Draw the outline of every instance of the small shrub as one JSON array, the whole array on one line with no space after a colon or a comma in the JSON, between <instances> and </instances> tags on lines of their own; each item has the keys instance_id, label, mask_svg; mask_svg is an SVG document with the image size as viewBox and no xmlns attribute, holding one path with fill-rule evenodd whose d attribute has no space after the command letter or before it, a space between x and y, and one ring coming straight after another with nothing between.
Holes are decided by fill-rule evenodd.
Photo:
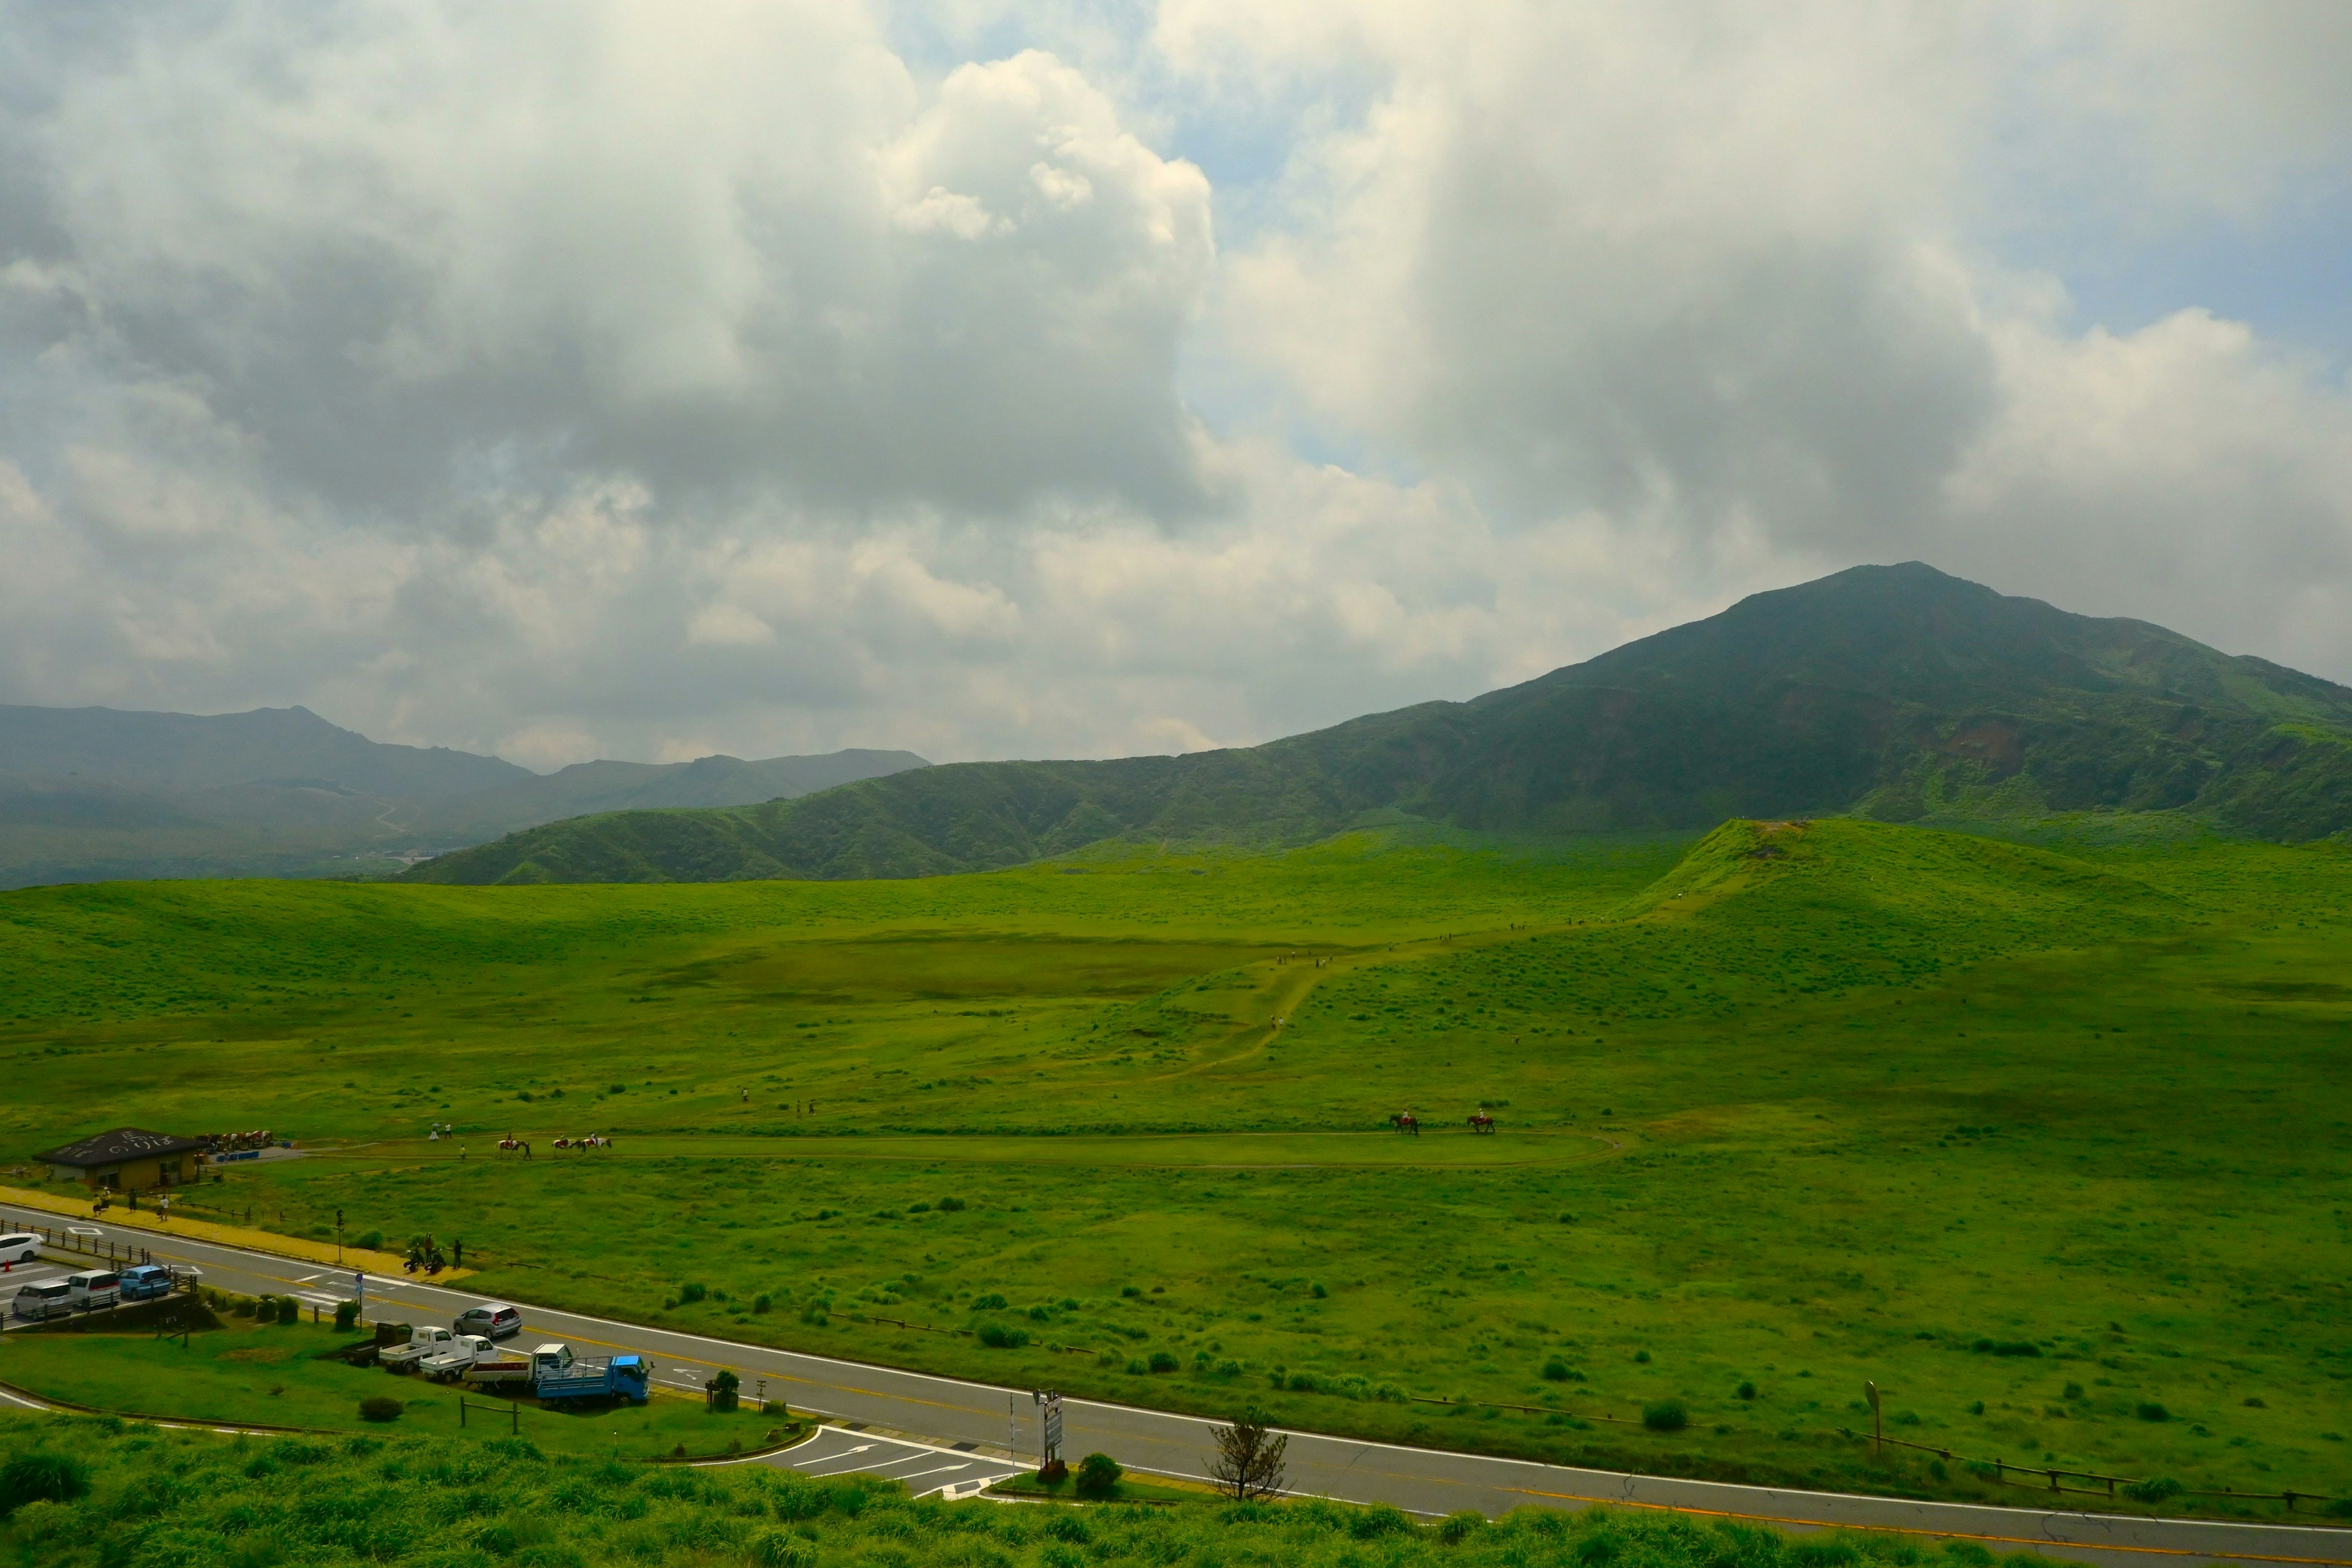
<instances>
[{"instance_id":1,"label":"small shrub","mask_svg":"<svg viewBox=\"0 0 2352 1568\"><path fill-rule=\"evenodd\" d=\"M1328 1294L1327 1287L1322 1282L1315 1282L1310 1285L1310 1295L1316 1299L1327 1299Z\"/></svg>"},{"instance_id":2,"label":"small shrub","mask_svg":"<svg viewBox=\"0 0 2352 1568\"><path fill-rule=\"evenodd\" d=\"M962 1198L950 1196L940 1199L936 1205L939 1211L951 1213L964 1211L968 1205Z\"/></svg>"},{"instance_id":3,"label":"small shrub","mask_svg":"<svg viewBox=\"0 0 2352 1568\"><path fill-rule=\"evenodd\" d=\"M816 1559L814 1545L787 1531L771 1526L755 1531L747 1544L750 1560L762 1568L812 1568Z\"/></svg>"},{"instance_id":4,"label":"small shrub","mask_svg":"<svg viewBox=\"0 0 2352 1568\"><path fill-rule=\"evenodd\" d=\"M1150 1371L1153 1373L1167 1373L1178 1371L1181 1363L1174 1353L1165 1351L1152 1352L1149 1361Z\"/></svg>"},{"instance_id":5,"label":"small shrub","mask_svg":"<svg viewBox=\"0 0 2352 1568\"><path fill-rule=\"evenodd\" d=\"M301 1304L295 1297L288 1296L279 1299L278 1303L277 1321L280 1325L289 1325L299 1322Z\"/></svg>"},{"instance_id":6,"label":"small shrub","mask_svg":"<svg viewBox=\"0 0 2352 1568\"><path fill-rule=\"evenodd\" d=\"M352 1331L356 1327L361 1308L357 1300L345 1300L338 1304L335 1314L335 1326L339 1331Z\"/></svg>"},{"instance_id":7,"label":"small shrub","mask_svg":"<svg viewBox=\"0 0 2352 1568\"><path fill-rule=\"evenodd\" d=\"M1966 1565L1966 1568L1988 1568L1994 1560L1990 1552L1981 1544L1972 1542L1956 1540L1946 1543L1944 1549L1946 1555L1954 1563Z\"/></svg>"},{"instance_id":8,"label":"small shrub","mask_svg":"<svg viewBox=\"0 0 2352 1568\"><path fill-rule=\"evenodd\" d=\"M1437 1533L1440 1539L1450 1544L1459 1543L1485 1527L1487 1521L1483 1515L1474 1510L1465 1510L1447 1515L1437 1526Z\"/></svg>"},{"instance_id":9,"label":"small shrub","mask_svg":"<svg viewBox=\"0 0 2352 1568\"><path fill-rule=\"evenodd\" d=\"M404 1414L404 1406L401 1401L386 1396L378 1395L362 1399L359 1404L359 1414L363 1420L373 1423L383 1424L396 1420Z\"/></svg>"},{"instance_id":10,"label":"small shrub","mask_svg":"<svg viewBox=\"0 0 2352 1568\"><path fill-rule=\"evenodd\" d=\"M2084 1394L2084 1385L2077 1382L2070 1381L2065 1384L2063 1396L2068 1400L2078 1400L2083 1398Z\"/></svg>"},{"instance_id":11,"label":"small shrub","mask_svg":"<svg viewBox=\"0 0 2352 1568\"><path fill-rule=\"evenodd\" d=\"M1026 1346L1031 1341L1026 1330L1008 1327L999 1322L991 1321L982 1324L979 1329L977 1336L982 1343L992 1348L1005 1349L1018 1349Z\"/></svg>"},{"instance_id":12,"label":"small shrub","mask_svg":"<svg viewBox=\"0 0 2352 1568\"><path fill-rule=\"evenodd\" d=\"M2242 1402L2243 1407L2253 1408L2266 1408L2266 1402L2259 1396L2247 1396Z\"/></svg>"},{"instance_id":13,"label":"small shrub","mask_svg":"<svg viewBox=\"0 0 2352 1568\"><path fill-rule=\"evenodd\" d=\"M1543 1363L1541 1376L1548 1381L1561 1382L1568 1381L1570 1370L1563 1359L1554 1356Z\"/></svg>"},{"instance_id":14,"label":"small shrub","mask_svg":"<svg viewBox=\"0 0 2352 1568\"><path fill-rule=\"evenodd\" d=\"M2135 1413L2138 1419L2148 1422L2159 1423L2168 1421L2170 1417L2168 1410L2159 1403L2143 1402L2137 1405Z\"/></svg>"},{"instance_id":15,"label":"small shrub","mask_svg":"<svg viewBox=\"0 0 2352 1568\"><path fill-rule=\"evenodd\" d=\"M1637 1350L1633 1359L1636 1363L1645 1364L1651 1362L1651 1354L1646 1349Z\"/></svg>"},{"instance_id":16,"label":"small shrub","mask_svg":"<svg viewBox=\"0 0 2352 1568\"><path fill-rule=\"evenodd\" d=\"M18 1455L0 1468L0 1518L6 1518L23 1505L37 1501L68 1503L87 1496L90 1489L88 1467L82 1460L73 1456L36 1451Z\"/></svg>"},{"instance_id":17,"label":"small shrub","mask_svg":"<svg viewBox=\"0 0 2352 1568\"><path fill-rule=\"evenodd\" d=\"M362 1248L372 1250L381 1248L383 1239L383 1233L379 1229L371 1229L360 1235L356 1239L355 1245Z\"/></svg>"},{"instance_id":18,"label":"small shrub","mask_svg":"<svg viewBox=\"0 0 2352 1568\"><path fill-rule=\"evenodd\" d=\"M764 1315L772 1310L772 1300L770 1294L762 1292L757 1296L752 1304L752 1312Z\"/></svg>"},{"instance_id":19,"label":"small shrub","mask_svg":"<svg viewBox=\"0 0 2352 1568\"><path fill-rule=\"evenodd\" d=\"M1108 1455L1098 1452L1087 1454L1081 1461L1076 1471L1076 1490L1082 1495L1100 1497L1109 1495L1118 1484L1123 1475L1123 1468Z\"/></svg>"},{"instance_id":20,"label":"small shrub","mask_svg":"<svg viewBox=\"0 0 2352 1568\"><path fill-rule=\"evenodd\" d=\"M2032 1342L2019 1341L1999 1342L1987 1338L1979 1338L1971 1346L1972 1352L2002 1356L2025 1357L2037 1357L2042 1353L2038 1346Z\"/></svg>"},{"instance_id":21,"label":"small shrub","mask_svg":"<svg viewBox=\"0 0 2352 1568\"><path fill-rule=\"evenodd\" d=\"M930 1212L932 1205L925 1202L918 1202L909 1205L906 1212L909 1215L922 1214Z\"/></svg>"},{"instance_id":22,"label":"small shrub","mask_svg":"<svg viewBox=\"0 0 2352 1568\"><path fill-rule=\"evenodd\" d=\"M1126 1371L1129 1375L1145 1375L1149 1373L1145 1363L1140 1358L1133 1358L1127 1363Z\"/></svg>"},{"instance_id":23,"label":"small shrub","mask_svg":"<svg viewBox=\"0 0 2352 1568\"><path fill-rule=\"evenodd\" d=\"M2122 1489L2125 1495L2137 1501L2152 1504L2160 1503L2181 1494L2186 1489L2181 1483L2170 1478L2154 1478L2127 1485Z\"/></svg>"},{"instance_id":24,"label":"small shrub","mask_svg":"<svg viewBox=\"0 0 2352 1568\"><path fill-rule=\"evenodd\" d=\"M1144 1293L1138 1286L1129 1285L1122 1288L1121 1292L1122 1298L1139 1298Z\"/></svg>"},{"instance_id":25,"label":"small shrub","mask_svg":"<svg viewBox=\"0 0 2352 1568\"><path fill-rule=\"evenodd\" d=\"M1753 1402L1758 1396L1758 1390L1752 1381L1743 1381L1736 1390L1737 1396L1743 1401Z\"/></svg>"},{"instance_id":26,"label":"small shrub","mask_svg":"<svg viewBox=\"0 0 2352 1568\"><path fill-rule=\"evenodd\" d=\"M1239 1376L1244 1370L1241 1363L1235 1359L1227 1358L1216 1362L1213 1369L1213 1374L1221 1379L1229 1379Z\"/></svg>"},{"instance_id":27,"label":"small shrub","mask_svg":"<svg viewBox=\"0 0 2352 1568\"><path fill-rule=\"evenodd\" d=\"M1643 1425L1651 1431L1664 1433L1681 1431L1688 1426L1688 1415L1685 1407L1677 1400L1669 1399L1643 1405Z\"/></svg>"},{"instance_id":28,"label":"small shrub","mask_svg":"<svg viewBox=\"0 0 2352 1568\"><path fill-rule=\"evenodd\" d=\"M690 1283L680 1287L677 1295L677 1300L682 1304L692 1304L705 1300L709 1293L706 1287L699 1283Z\"/></svg>"},{"instance_id":29,"label":"small shrub","mask_svg":"<svg viewBox=\"0 0 2352 1568\"><path fill-rule=\"evenodd\" d=\"M1302 1371L1288 1374L1286 1385L1290 1391L1313 1394L1319 1391L1319 1384L1313 1373Z\"/></svg>"},{"instance_id":30,"label":"small shrub","mask_svg":"<svg viewBox=\"0 0 2352 1568\"><path fill-rule=\"evenodd\" d=\"M976 1299L972 1304L973 1310L978 1311L999 1310L1006 1310L1008 1303L1007 1299L1000 1293L991 1292Z\"/></svg>"}]
</instances>

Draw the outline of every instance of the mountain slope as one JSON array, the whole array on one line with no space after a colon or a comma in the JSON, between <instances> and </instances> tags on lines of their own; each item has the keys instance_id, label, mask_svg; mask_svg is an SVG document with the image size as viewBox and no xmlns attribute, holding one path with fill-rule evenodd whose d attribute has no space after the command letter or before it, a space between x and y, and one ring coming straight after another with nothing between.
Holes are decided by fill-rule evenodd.
<instances>
[{"instance_id":1,"label":"mountain slope","mask_svg":"<svg viewBox=\"0 0 2352 1568\"><path fill-rule=\"evenodd\" d=\"M1716 616L1465 703L1432 702L1248 749L1106 762L972 763L936 767L782 803L714 812L627 813L549 826L416 868L416 879L452 882L704 879L921 875L1001 867L1122 836L1300 843L1382 810L1489 832L1695 827L1723 820L1853 811L1891 821L1950 820L2104 809L2191 811L2231 831L2298 842L2352 828L2352 689L2212 648L2142 621L2083 617L1911 564L1863 568L1746 600Z\"/></svg>"},{"instance_id":2,"label":"mountain slope","mask_svg":"<svg viewBox=\"0 0 2352 1568\"><path fill-rule=\"evenodd\" d=\"M210 716L0 706L0 885L164 877L352 875L404 850L471 844L566 816L643 806L713 806L793 796L926 763L912 752L861 751L751 762L719 755L671 765L592 762L544 777L493 756L376 742L299 708Z\"/></svg>"}]
</instances>

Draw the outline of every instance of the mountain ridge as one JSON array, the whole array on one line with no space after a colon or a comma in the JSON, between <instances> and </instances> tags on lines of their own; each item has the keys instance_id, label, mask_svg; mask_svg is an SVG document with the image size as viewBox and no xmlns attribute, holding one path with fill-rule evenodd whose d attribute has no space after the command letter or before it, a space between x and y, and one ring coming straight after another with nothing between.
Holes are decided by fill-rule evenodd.
<instances>
[{"instance_id":1,"label":"mountain ridge","mask_svg":"<svg viewBox=\"0 0 2352 1568\"><path fill-rule=\"evenodd\" d=\"M2352 830L2352 689L2260 659L2226 655L2147 621L2083 616L1909 563L1852 570L1745 599L1725 611L1465 702L1427 702L1249 747L1166 757L950 764L845 787L803 800L703 812L622 813L541 826L413 869L412 879L449 883L929 876L1000 868L1123 837L1297 844L1384 810L1477 831L1551 833L1706 826L1727 818L1854 813L1891 821L2111 810L2196 812L2224 830L2298 842Z\"/></svg>"},{"instance_id":2,"label":"mountain ridge","mask_svg":"<svg viewBox=\"0 0 2352 1568\"><path fill-rule=\"evenodd\" d=\"M583 763L544 776L495 756L373 741L299 707L214 715L0 705L0 886L157 877L382 875L402 852L471 845L561 816L637 806L740 805L797 795L927 763L912 752L864 750L750 761L718 754L679 763Z\"/></svg>"}]
</instances>

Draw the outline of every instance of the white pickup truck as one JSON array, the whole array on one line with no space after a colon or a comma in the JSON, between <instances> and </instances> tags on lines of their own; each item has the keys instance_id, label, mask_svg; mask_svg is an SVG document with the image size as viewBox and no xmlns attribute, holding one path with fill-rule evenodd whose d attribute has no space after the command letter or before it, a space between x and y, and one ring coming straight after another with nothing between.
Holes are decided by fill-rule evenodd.
<instances>
[{"instance_id":1,"label":"white pickup truck","mask_svg":"<svg viewBox=\"0 0 2352 1568\"><path fill-rule=\"evenodd\" d=\"M412 1329L411 1337L405 1343L383 1349L378 1353L379 1363L390 1369L404 1369L416 1365L425 1358L446 1351L456 1337L447 1327L418 1326Z\"/></svg>"},{"instance_id":2,"label":"white pickup truck","mask_svg":"<svg viewBox=\"0 0 2352 1568\"><path fill-rule=\"evenodd\" d=\"M464 1374L481 1356L497 1354L496 1348L489 1339L482 1335L462 1334L455 1337L441 1350L423 1356L416 1363L418 1370L426 1377L438 1381Z\"/></svg>"}]
</instances>

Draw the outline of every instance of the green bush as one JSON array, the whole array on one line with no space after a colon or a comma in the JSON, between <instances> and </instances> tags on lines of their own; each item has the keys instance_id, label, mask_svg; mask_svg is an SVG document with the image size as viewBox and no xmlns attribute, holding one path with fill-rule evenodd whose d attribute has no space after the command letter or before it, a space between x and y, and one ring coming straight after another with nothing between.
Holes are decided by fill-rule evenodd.
<instances>
[{"instance_id":1,"label":"green bush","mask_svg":"<svg viewBox=\"0 0 2352 1568\"><path fill-rule=\"evenodd\" d=\"M357 1300L345 1300L338 1304L335 1313L335 1325L338 1331L347 1332L356 1328L361 1308Z\"/></svg>"},{"instance_id":2,"label":"green bush","mask_svg":"<svg viewBox=\"0 0 2352 1568\"><path fill-rule=\"evenodd\" d=\"M1758 1396L1758 1390L1752 1381L1742 1381L1736 1390L1737 1396L1743 1401L1754 1401Z\"/></svg>"},{"instance_id":3,"label":"green bush","mask_svg":"<svg viewBox=\"0 0 2352 1568\"><path fill-rule=\"evenodd\" d=\"M1554 1356L1547 1360L1542 1366L1541 1374L1547 1381L1564 1382L1570 1380L1570 1369L1563 1359Z\"/></svg>"},{"instance_id":4,"label":"green bush","mask_svg":"<svg viewBox=\"0 0 2352 1568\"><path fill-rule=\"evenodd\" d=\"M812 1568L816 1560L814 1549L810 1543L786 1531L773 1527L765 1527L754 1531L747 1543L749 1559L761 1568Z\"/></svg>"},{"instance_id":5,"label":"green bush","mask_svg":"<svg viewBox=\"0 0 2352 1568\"><path fill-rule=\"evenodd\" d=\"M355 1238L354 1245L364 1249L373 1250L381 1248L384 1238L383 1231L379 1229L370 1229Z\"/></svg>"},{"instance_id":6,"label":"green bush","mask_svg":"<svg viewBox=\"0 0 2352 1568\"><path fill-rule=\"evenodd\" d=\"M2137 1405L2135 1413L2137 1418L2143 1421L2157 1423L2168 1421L2170 1417L2168 1410L2162 1404L2152 1402L2142 1402Z\"/></svg>"},{"instance_id":7,"label":"green bush","mask_svg":"<svg viewBox=\"0 0 2352 1568\"><path fill-rule=\"evenodd\" d=\"M977 1311L1003 1310L1008 1307L1008 1300L1001 1293L992 1292L978 1297L972 1303L972 1310Z\"/></svg>"},{"instance_id":8,"label":"green bush","mask_svg":"<svg viewBox=\"0 0 2352 1568\"><path fill-rule=\"evenodd\" d=\"M1178 1371L1181 1364L1178 1358L1171 1352L1164 1351L1153 1352L1149 1360L1149 1369L1153 1373L1167 1373Z\"/></svg>"},{"instance_id":9,"label":"green bush","mask_svg":"<svg viewBox=\"0 0 2352 1568\"><path fill-rule=\"evenodd\" d=\"M939 1199L936 1207L941 1212L963 1212L968 1206L963 1199L952 1196Z\"/></svg>"},{"instance_id":10,"label":"green bush","mask_svg":"<svg viewBox=\"0 0 2352 1568\"><path fill-rule=\"evenodd\" d=\"M752 1304L752 1311L756 1314L765 1314L772 1310L772 1300L770 1294L763 1292L757 1295Z\"/></svg>"},{"instance_id":11,"label":"green bush","mask_svg":"<svg viewBox=\"0 0 2352 1568\"><path fill-rule=\"evenodd\" d=\"M1997 1342L1989 1338L1979 1338L1971 1347L1973 1352L2003 1356L2037 1357L2042 1353L2038 1346L2031 1342L2020 1341Z\"/></svg>"},{"instance_id":12,"label":"green bush","mask_svg":"<svg viewBox=\"0 0 2352 1568\"><path fill-rule=\"evenodd\" d=\"M1080 1462L1076 1474L1076 1488L1081 1495L1102 1497L1109 1495L1118 1485L1123 1475L1123 1468L1108 1455L1095 1451L1087 1455Z\"/></svg>"},{"instance_id":13,"label":"green bush","mask_svg":"<svg viewBox=\"0 0 2352 1568\"><path fill-rule=\"evenodd\" d=\"M0 1468L0 1518L6 1517L24 1505L34 1501L69 1502L87 1496L90 1490L89 1469L83 1460L72 1455L37 1450L16 1456Z\"/></svg>"},{"instance_id":14,"label":"green bush","mask_svg":"<svg viewBox=\"0 0 2352 1568\"><path fill-rule=\"evenodd\" d=\"M1681 1431L1689 1425L1686 1408L1678 1400L1669 1399L1645 1405L1643 1409L1643 1425L1651 1431L1664 1433Z\"/></svg>"},{"instance_id":15,"label":"green bush","mask_svg":"<svg viewBox=\"0 0 2352 1568\"><path fill-rule=\"evenodd\" d=\"M367 1422L381 1424L395 1421L404 1414L404 1406L401 1401L386 1396L377 1395L362 1399L359 1404L359 1415Z\"/></svg>"},{"instance_id":16,"label":"green bush","mask_svg":"<svg viewBox=\"0 0 2352 1568\"><path fill-rule=\"evenodd\" d=\"M2125 1495L2136 1501L2151 1504L2159 1503L2182 1494L2185 1489L2180 1481L2168 1478L2154 1478L2127 1485L2122 1489Z\"/></svg>"},{"instance_id":17,"label":"green bush","mask_svg":"<svg viewBox=\"0 0 2352 1568\"><path fill-rule=\"evenodd\" d=\"M288 1325L298 1323L300 1319L301 1304L294 1296L280 1297L278 1302L277 1321L279 1324Z\"/></svg>"},{"instance_id":18,"label":"green bush","mask_svg":"<svg viewBox=\"0 0 2352 1568\"><path fill-rule=\"evenodd\" d=\"M1020 1349L1030 1343L1030 1336L1025 1330L1009 1327L1000 1322L991 1321L982 1324L977 1332L977 1337L983 1345L1000 1349Z\"/></svg>"},{"instance_id":19,"label":"green bush","mask_svg":"<svg viewBox=\"0 0 2352 1568\"><path fill-rule=\"evenodd\" d=\"M706 1299L709 1293L707 1289L702 1283L689 1283L678 1288L677 1300L682 1304L697 1303Z\"/></svg>"}]
</instances>

